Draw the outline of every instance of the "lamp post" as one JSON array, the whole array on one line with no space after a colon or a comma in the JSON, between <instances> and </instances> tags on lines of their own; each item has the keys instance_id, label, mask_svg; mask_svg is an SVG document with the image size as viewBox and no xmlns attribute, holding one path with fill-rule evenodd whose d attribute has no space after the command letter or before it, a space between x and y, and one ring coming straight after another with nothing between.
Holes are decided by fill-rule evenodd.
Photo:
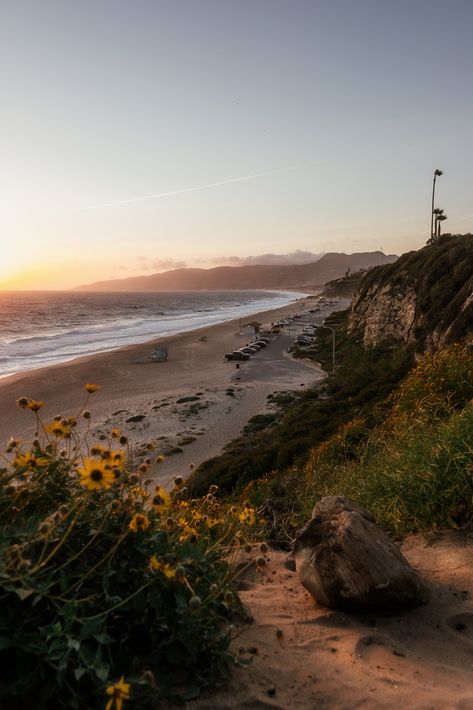
<instances>
[{"instance_id":1,"label":"lamp post","mask_svg":"<svg viewBox=\"0 0 473 710\"><path fill-rule=\"evenodd\" d=\"M321 328L322 327L328 329L332 332L332 374L334 374L335 370L335 330L331 327L326 325L324 321L323 320Z\"/></svg>"},{"instance_id":2,"label":"lamp post","mask_svg":"<svg viewBox=\"0 0 473 710\"><path fill-rule=\"evenodd\" d=\"M444 171L437 169L434 171L433 180L432 198L431 215L431 233L430 240L432 244L435 243L434 224L434 220L435 198L435 194L436 178L442 175Z\"/></svg>"}]
</instances>

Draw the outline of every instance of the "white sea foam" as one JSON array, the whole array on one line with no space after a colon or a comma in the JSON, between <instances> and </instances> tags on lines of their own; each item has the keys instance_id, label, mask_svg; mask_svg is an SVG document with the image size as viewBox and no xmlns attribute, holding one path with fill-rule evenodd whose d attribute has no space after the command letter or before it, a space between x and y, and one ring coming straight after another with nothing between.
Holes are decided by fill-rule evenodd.
<instances>
[{"instance_id":1,"label":"white sea foam","mask_svg":"<svg viewBox=\"0 0 473 710\"><path fill-rule=\"evenodd\" d=\"M9 295L9 299L2 297L0 304L4 306L0 335L0 377L67 361L82 356L107 351L132 344L189 331L286 305L305 295L297 292L231 292L211 293L203 294L158 294L155 302L150 294L82 295L78 296L51 294L39 298Z\"/></svg>"}]
</instances>

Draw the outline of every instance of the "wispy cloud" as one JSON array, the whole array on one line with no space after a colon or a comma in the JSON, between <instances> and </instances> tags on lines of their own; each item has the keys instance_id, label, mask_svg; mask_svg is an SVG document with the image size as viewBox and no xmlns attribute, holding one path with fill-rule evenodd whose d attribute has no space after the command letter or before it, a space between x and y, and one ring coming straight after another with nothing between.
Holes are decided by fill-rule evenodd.
<instances>
[{"instance_id":1,"label":"wispy cloud","mask_svg":"<svg viewBox=\"0 0 473 710\"><path fill-rule=\"evenodd\" d=\"M170 270L187 267L188 263L183 260L176 260L171 258L167 259L156 259L143 256L138 256L138 262L140 262L140 268L147 271L151 270L160 272Z\"/></svg>"},{"instance_id":2,"label":"wispy cloud","mask_svg":"<svg viewBox=\"0 0 473 710\"><path fill-rule=\"evenodd\" d=\"M121 200L80 208L80 211L119 206L139 202L173 196L207 189L224 185L252 180L261 177L292 171L297 169L324 162L320 160L314 160L293 165L253 174L227 179L210 183L163 192Z\"/></svg>"},{"instance_id":3,"label":"wispy cloud","mask_svg":"<svg viewBox=\"0 0 473 710\"><path fill-rule=\"evenodd\" d=\"M309 251L295 250L293 252L282 254L278 254L270 253L243 257L237 256L224 256L205 259L200 257L195 257L186 261L173 259L174 258L161 259L143 255L137 256L138 268L142 271L152 271L159 272L182 268L189 268L193 267L208 268L219 266L271 265L285 265L311 263L316 261L323 256L325 252L315 253Z\"/></svg>"},{"instance_id":4,"label":"wispy cloud","mask_svg":"<svg viewBox=\"0 0 473 710\"><path fill-rule=\"evenodd\" d=\"M292 252L284 254L278 254L270 253L252 256L242 257L235 256L223 257L217 257L211 260L216 265L240 266L249 265L288 265L310 263L314 262L321 258L324 252L320 253L313 253L308 251L296 250Z\"/></svg>"}]
</instances>

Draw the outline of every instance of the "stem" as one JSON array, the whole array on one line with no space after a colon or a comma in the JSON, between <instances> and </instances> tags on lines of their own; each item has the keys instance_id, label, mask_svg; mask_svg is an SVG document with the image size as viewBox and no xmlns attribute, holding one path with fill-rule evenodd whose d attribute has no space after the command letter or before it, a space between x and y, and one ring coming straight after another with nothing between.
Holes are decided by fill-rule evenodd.
<instances>
[{"instance_id":1,"label":"stem","mask_svg":"<svg viewBox=\"0 0 473 710\"><path fill-rule=\"evenodd\" d=\"M125 604L142 591L153 584L155 580L153 579L148 582L136 590L130 595L113 606L99 613L89 617L82 617L80 621L88 621L93 620L107 614Z\"/></svg>"}]
</instances>

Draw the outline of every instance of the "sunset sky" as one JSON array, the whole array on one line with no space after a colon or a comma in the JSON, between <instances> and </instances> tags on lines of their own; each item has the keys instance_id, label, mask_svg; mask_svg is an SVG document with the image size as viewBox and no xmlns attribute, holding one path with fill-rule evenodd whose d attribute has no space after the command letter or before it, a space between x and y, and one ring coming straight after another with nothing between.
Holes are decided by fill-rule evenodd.
<instances>
[{"instance_id":1,"label":"sunset sky","mask_svg":"<svg viewBox=\"0 0 473 710\"><path fill-rule=\"evenodd\" d=\"M186 265L210 266L228 262L228 258L271 253L378 250L397 254L421 247L428 239L431 184L434 168L446 171L438 182L438 204L449 215L444 231L473 232L473 111L471 33L473 25L472 0L211 0L14 0L0 4L1 97L0 226L1 243L0 288L64 288L105 278L117 278Z\"/></svg>"}]
</instances>

